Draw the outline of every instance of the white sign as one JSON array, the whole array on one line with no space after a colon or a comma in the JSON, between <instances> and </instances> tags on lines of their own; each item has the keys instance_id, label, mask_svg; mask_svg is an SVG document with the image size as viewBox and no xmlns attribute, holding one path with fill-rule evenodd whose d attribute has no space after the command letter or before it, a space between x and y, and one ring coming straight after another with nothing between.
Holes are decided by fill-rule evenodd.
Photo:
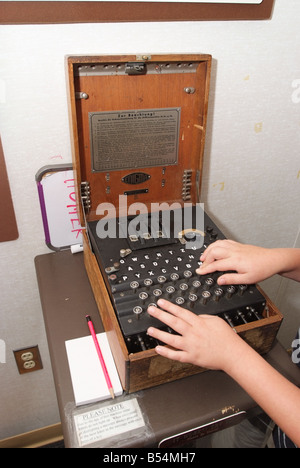
<instances>
[{"instance_id":1,"label":"white sign","mask_svg":"<svg viewBox=\"0 0 300 468\"><path fill-rule=\"evenodd\" d=\"M75 415L74 418L75 426L79 444L80 447L117 436L140 428L145 426L145 424L139 405L136 398L130 400L122 401L118 403L85 412L86 413Z\"/></svg>"}]
</instances>

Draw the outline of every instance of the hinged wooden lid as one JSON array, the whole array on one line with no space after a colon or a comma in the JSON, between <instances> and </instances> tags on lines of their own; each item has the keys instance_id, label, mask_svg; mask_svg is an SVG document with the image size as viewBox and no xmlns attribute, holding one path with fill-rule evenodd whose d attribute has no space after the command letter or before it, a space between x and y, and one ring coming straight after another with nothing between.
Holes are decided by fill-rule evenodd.
<instances>
[{"instance_id":1,"label":"hinged wooden lid","mask_svg":"<svg viewBox=\"0 0 300 468\"><path fill-rule=\"evenodd\" d=\"M128 203L141 202L149 208L151 203L198 202L199 198L207 115L211 62L211 55L143 55L139 56L83 56L67 57L68 90L73 152L73 164L76 181L78 200L83 190L83 200L86 204L86 220L98 219L96 212L98 204L106 202L112 204L118 209L120 195L128 195ZM80 205L81 222L84 226L84 214Z\"/></svg>"}]
</instances>

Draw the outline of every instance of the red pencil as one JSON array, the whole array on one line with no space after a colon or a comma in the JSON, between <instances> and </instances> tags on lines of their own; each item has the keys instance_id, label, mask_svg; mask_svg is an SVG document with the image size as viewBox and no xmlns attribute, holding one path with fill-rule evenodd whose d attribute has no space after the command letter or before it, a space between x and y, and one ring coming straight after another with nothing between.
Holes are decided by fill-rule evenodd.
<instances>
[{"instance_id":1,"label":"red pencil","mask_svg":"<svg viewBox=\"0 0 300 468\"><path fill-rule=\"evenodd\" d=\"M94 328L90 315L86 315L86 319L88 324L91 335L92 335L95 346L101 365L105 378L109 391L113 399L115 397L112 385L106 366L99 344Z\"/></svg>"}]
</instances>

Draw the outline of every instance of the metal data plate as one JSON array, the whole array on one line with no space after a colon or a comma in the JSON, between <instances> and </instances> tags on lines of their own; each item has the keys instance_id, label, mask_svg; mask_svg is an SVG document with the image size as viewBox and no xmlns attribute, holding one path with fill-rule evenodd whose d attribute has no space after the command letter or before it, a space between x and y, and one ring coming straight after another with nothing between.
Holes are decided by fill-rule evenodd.
<instances>
[{"instance_id":1,"label":"metal data plate","mask_svg":"<svg viewBox=\"0 0 300 468\"><path fill-rule=\"evenodd\" d=\"M97 172L171 165L178 164L178 153L180 122L180 108L159 108L161 109L127 110L89 113L89 120L91 144L91 151L92 171Z\"/></svg>"}]
</instances>

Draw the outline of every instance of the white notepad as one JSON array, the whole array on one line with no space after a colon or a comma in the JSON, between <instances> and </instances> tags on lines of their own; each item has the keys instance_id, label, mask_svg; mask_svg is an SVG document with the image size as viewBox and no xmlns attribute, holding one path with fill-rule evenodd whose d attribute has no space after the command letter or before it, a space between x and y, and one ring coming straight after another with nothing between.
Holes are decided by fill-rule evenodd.
<instances>
[{"instance_id":1,"label":"white notepad","mask_svg":"<svg viewBox=\"0 0 300 468\"><path fill-rule=\"evenodd\" d=\"M111 398L102 368L99 359L93 340L92 336L87 336L71 340L65 342L72 382L76 406L78 406ZM97 336L102 353L112 384L115 396L121 395L123 391L107 338L106 333L99 333Z\"/></svg>"}]
</instances>

